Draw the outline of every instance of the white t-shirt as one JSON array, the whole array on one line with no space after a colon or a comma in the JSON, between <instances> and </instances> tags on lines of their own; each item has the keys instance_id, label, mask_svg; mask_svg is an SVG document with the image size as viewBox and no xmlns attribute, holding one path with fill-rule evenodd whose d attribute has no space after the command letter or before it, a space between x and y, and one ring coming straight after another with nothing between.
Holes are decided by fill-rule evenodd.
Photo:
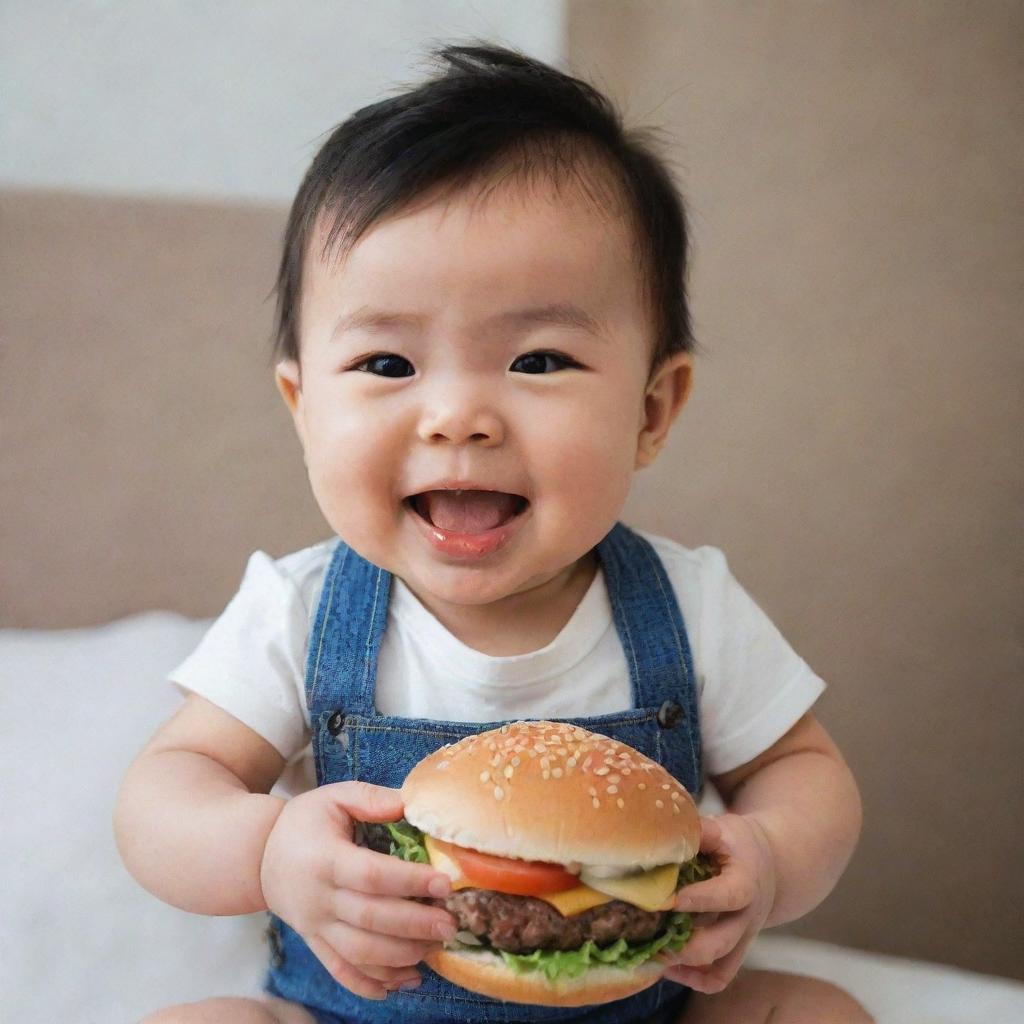
<instances>
[{"instance_id":1,"label":"white t-shirt","mask_svg":"<svg viewBox=\"0 0 1024 1024\"><path fill-rule=\"evenodd\" d=\"M630 709L632 701L627 662L616 629L601 568L559 636L538 651L506 657L489 656L462 643L427 610L401 580L395 577L378 663L375 702L380 714L470 722L504 719L588 716ZM717 775L747 763L782 737L819 697L825 686L731 575L722 551L708 546L690 550L669 539L639 531L654 546L672 583L686 626L699 688L699 714L705 771ZM215 703L261 735L289 762L284 789L295 794L315 785L310 748L310 725L303 678L310 629L334 541L326 541L276 560L259 551L251 555L239 590L190 656L169 676L174 683Z\"/></svg>"}]
</instances>

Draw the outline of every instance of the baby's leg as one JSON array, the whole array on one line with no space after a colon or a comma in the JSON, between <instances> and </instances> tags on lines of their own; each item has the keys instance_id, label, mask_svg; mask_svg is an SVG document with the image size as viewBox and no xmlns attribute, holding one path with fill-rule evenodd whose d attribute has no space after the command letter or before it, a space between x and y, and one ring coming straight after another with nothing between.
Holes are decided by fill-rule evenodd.
<instances>
[{"instance_id":1,"label":"baby's leg","mask_svg":"<svg viewBox=\"0 0 1024 1024\"><path fill-rule=\"evenodd\" d=\"M262 999L230 998L215 998L168 1008L144 1019L140 1024L316 1024L314 1018L299 1005L271 996L267 996Z\"/></svg>"},{"instance_id":2,"label":"baby's leg","mask_svg":"<svg viewBox=\"0 0 1024 1024\"><path fill-rule=\"evenodd\" d=\"M677 1024L825 1024L873 1024L873 1019L856 1000L840 988L819 979L768 971L742 970L724 991L714 995L694 994Z\"/></svg>"}]
</instances>

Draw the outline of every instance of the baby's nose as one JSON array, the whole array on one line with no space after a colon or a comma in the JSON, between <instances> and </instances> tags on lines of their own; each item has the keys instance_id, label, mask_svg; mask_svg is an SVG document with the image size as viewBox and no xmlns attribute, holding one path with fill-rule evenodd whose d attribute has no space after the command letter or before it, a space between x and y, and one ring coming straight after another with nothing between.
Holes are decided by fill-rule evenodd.
<instances>
[{"instance_id":1,"label":"baby's nose","mask_svg":"<svg viewBox=\"0 0 1024 1024\"><path fill-rule=\"evenodd\" d=\"M481 395L477 398L449 399L439 403L424 411L419 423L419 437L429 443L447 442L453 444L479 444L485 446L499 445L504 437L504 427L501 419Z\"/></svg>"}]
</instances>

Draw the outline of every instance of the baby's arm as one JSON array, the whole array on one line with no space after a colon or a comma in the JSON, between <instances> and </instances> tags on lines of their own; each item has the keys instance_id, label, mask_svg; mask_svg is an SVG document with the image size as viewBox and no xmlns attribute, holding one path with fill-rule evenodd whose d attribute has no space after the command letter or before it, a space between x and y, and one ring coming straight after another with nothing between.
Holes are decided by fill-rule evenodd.
<instances>
[{"instance_id":1,"label":"baby's arm","mask_svg":"<svg viewBox=\"0 0 1024 1024\"><path fill-rule=\"evenodd\" d=\"M119 793L115 816L115 836L123 861L136 880L160 899L191 912L214 915L240 914L266 909L260 885L260 866L266 841L286 801L267 794L284 767L284 760L272 745L235 718L202 697L189 695L181 709L158 730L129 768Z\"/></svg>"},{"instance_id":2,"label":"baby's arm","mask_svg":"<svg viewBox=\"0 0 1024 1024\"><path fill-rule=\"evenodd\" d=\"M668 974L676 980L704 992L719 992L737 973L748 946L761 928L796 920L817 906L834 887L853 853L861 829L862 811L858 788L838 748L812 714L807 714L778 742L749 763L713 779L729 810L719 818L703 820L702 848L718 857L724 866L719 877L683 888L677 901L677 909L710 915L675 959L678 964Z\"/></svg>"},{"instance_id":3,"label":"baby's arm","mask_svg":"<svg viewBox=\"0 0 1024 1024\"><path fill-rule=\"evenodd\" d=\"M435 869L357 847L353 841L354 821L393 821L404 813L399 792L354 781L319 787L287 802L267 794L283 767L283 759L264 738L212 703L194 694L158 732L129 768L119 795L115 818L117 843L127 868L145 888L164 900L191 912L222 915L270 909L298 931L338 982L365 997L383 998L387 989L420 980L415 966L432 946L454 935L455 921L445 910L419 903L407 897L447 896L451 880Z\"/></svg>"}]
</instances>

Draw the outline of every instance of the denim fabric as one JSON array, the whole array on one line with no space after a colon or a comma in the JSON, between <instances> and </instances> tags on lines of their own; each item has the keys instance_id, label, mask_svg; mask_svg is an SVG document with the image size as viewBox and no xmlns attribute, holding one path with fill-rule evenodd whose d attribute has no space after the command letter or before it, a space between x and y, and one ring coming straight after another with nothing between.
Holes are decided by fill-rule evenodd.
<instances>
[{"instance_id":1,"label":"denim fabric","mask_svg":"<svg viewBox=\"0 0 1024 1024\"><path fill-rule=\"evenodd\" d=\"M318 785L354 779L398 789L414 764L443 745L506 723L466 723L379 715L374 702L378 653L386 622L392 575L362 558L339 540L328 567L310 639L306 684ZM619 522L597 546L616 627L630 671L632 710L565 720L628 744L659 763L696 795L702 784L697 688L685 626L671 584L656 552L645 539ZM605 1005L574 1008L536 1007L501 1002L455 986L420 964L424 982L415 991L390 993L385 1001L365 1000L336 983L289 925L272 918L275 954L267 985L277 995L304 1004L324 1021L364 1024L402 1020L412 1024L573 1021L582 1024L628 1024L668 1019L687 994L686 989L664 980L631 997Z\"/></svg>"}]
</instances>

